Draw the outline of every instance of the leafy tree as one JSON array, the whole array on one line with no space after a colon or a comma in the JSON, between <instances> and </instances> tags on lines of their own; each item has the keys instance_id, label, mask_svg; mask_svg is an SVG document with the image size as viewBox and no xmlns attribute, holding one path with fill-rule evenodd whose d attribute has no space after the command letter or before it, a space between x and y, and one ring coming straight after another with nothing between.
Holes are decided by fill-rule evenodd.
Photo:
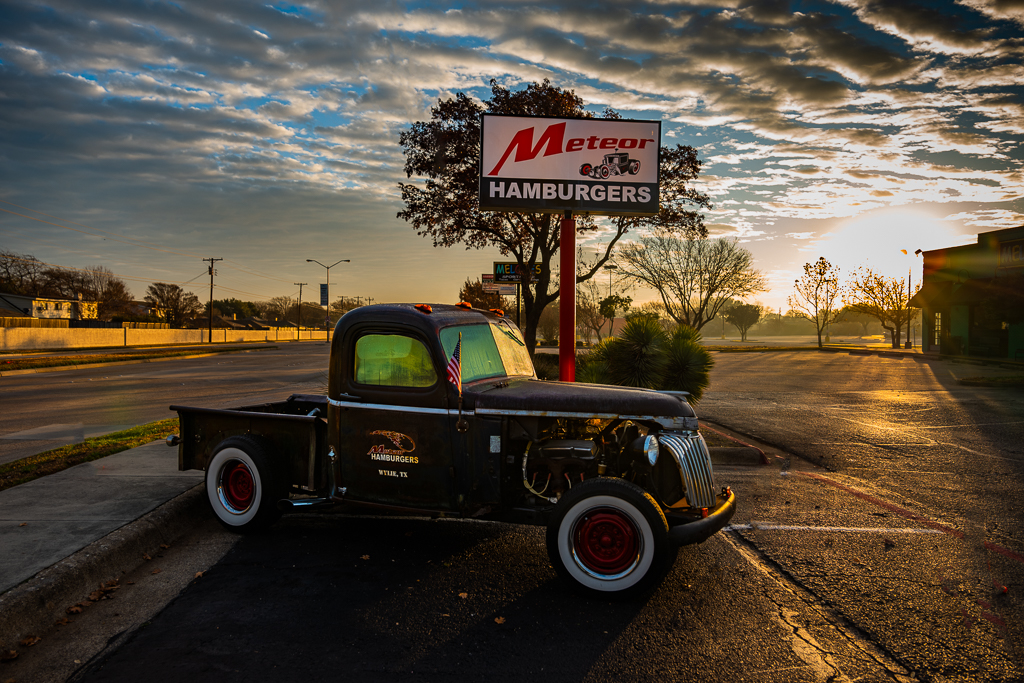
<instances>
[{"instance_id":1,"label":"leafy tree","mask_svg":"<svg viewBox=\"0 0 1024 683\"><path fill-rule=\"evenodd\" d=\"M557 342L560 332L560 323L558 306L553 305L549 305L542 312L539 319L537 329L543 342L552 343Z\"/></svg>"},{"instance_id":2,"label":"leafy tree","mask_svg":"<svg viewBox=\"0 0 1024 683\"><path fill-rule=\"evenodd\" d=\"M610 337L594 347L582 362L576 378L584 382L610 384L665 390L686 391L690 393L689 401L698 403L710 382L710 370L713 365L713 357L701 344L701 334L691 326L679 325L667 333L655 316L639 315L630 318L618 337Z\"/></svg>"},{"instance_id":3,"label":"leafy tree","mask_svg":"<svg viewBox=\"0 0 1024 683\"><path fill-rule=\"evenodd\" d=\"M262 314L260 305L253 302L242 301L236 298L230 298L222 300L213 300L213 306L214 314L225 317L235 317L239 319L258 317ZM204 310L207 314L210 306L207 303Z\"/></svg>"},{"instance_id":4,"label":"leafy tree","mask_svg":"<svg viewBox=\"0 0 1024 683\"><path fill-rule=\"evenodd\" d=\"M653 288L659 293L666 312L678 324L684 324L699 330L718 315L731 298L740 298L766 289L765 279L760 272L752 268L753 260L752 254L732 240L722 239L682 238L661 227L654 232L622 247L619 252L619 271L621 276L635 283Z\"/></svg>"},{"instance_id":5,"label":"leafy tree","mask_svg":"<svg viewBox=\"0 0 1024 683\"><path fill-rule=\"evenodd\" d=\"M406 157L405 170L409 178L425 179L423 183L399 183L405 207L397 216L411 223L417 234L432 238L434 246L450 247L460 243L470 248L498 247L502 254L513 257L526 273L536 264L544 265L535 281L522 288L524 307L524 337L532 354L542 313L558 296L558 283L551 268L559 247L559 216L545 213L505 212L482 212L479 207L478 191L481 114L537 115L564 118L594 118L574 91L558 88L546 80L514 92L491 81L491 97L481 104L463 92L432 107L430 121L416 122L399 137ZM610 220L613 233L604 250L587 271L577 274L577 282L587 281L600 271L618 240L629 230L644 227L660 227L695 236L707 235L702 215L693 209L711 208L709 197L688 185L698 176L702 164L692 146L662 147L661 152L661 211L657 217L617 217ZM588 234L598 229L592 217L585 215L576 217L577 233ZM609 109L602 114L606 118L620 118L617 113Z\"/></svg>"},{"instance_id":6,"label":"leafy tree","mask_svg":"<svg viewBox=\"0 0 1024 683\"><path fill-rule=\"evenodd\" d=\"M177 328L182 327L185 321L195 317L204 309L196 295L185 291L178 285L158 282L149 285L144 301L156 309L156 314L172 327Z\"/></svg>"},{"instance_id":7,"label":"leafy tree","mask_svg":"<svg viewBox=\"0 0 1024 683\"><path fill-rule=\"evenodd\" d=\"M795 295L788 298L789 307L801 317L814 323L818 340L818 347L822 349L822 331L838 318L840 311L836 310L836 303L840 296L839 269L821 256L816 262L803 264L804 275L794 281Z\"/></svg>"},{"instance_id":8,"label":"leafy tree","mask_svg":"<svg viewBox=\"0 0 1024 683\"><path fill-rule=\"evenodd\" d=\"M479 308L487 310L492 309L499 309L508 312L512 307L507 299L494 292L485 292L483 283L478 279L472 282L468 277L465 283L459 292L459 301L466 301L473 305L474 308Z\"/></svg>"},{"instance_id":9,"label":"leafy tree","mask_svg":"<svg viewBox=\"0 0 1024 683\"><path fill-rule=\"evenodd\" d=\"M853 273L843 298L844 302L850 310L872 316L880 322L883 328L890 332L893 348L900 348L902 329L906 327L908 321L918 310L909 307L908 279L880 276L869 268L861 268Z\"/></svg>"},{"instance_id":10,"label":"leafy tree","mask_svg":"<svg viewBox=\"0 0 1024 683\"><path fill-rule=\"evenodd\" d=\"M852 310L845 305L839 312L836 322L849 323L857 324L861 325L861 336L867 336L869 331L869 325L877 319L869 315Z\"/></svg>"},{"instance_id":11,"label":"leafy tree","mask_svg":"<svg viewBox=\"0 0 1024 683\"><path fill-rule=\"evenodd\" d=\"M616 312L620 310L624 312L628 311L632 303L632 297L613 294L601 300L599 308L600 315L608 322L609 326L608 335L612 337L615 316Z\"/></svg>"},{"instance_id":12,"label":"leafy tree","mask_svg":"<svg viewBox=\"0 0 1024 683\"><path fill-rule=\"evenodd\" d=\"M741 337L741 341L746 341L747 334L748 330L760 320L763 314L763 306L756 304L739 303L726 310L723 316L726 322L734 326L740 331Z\"/></svg>"}]
</instances>

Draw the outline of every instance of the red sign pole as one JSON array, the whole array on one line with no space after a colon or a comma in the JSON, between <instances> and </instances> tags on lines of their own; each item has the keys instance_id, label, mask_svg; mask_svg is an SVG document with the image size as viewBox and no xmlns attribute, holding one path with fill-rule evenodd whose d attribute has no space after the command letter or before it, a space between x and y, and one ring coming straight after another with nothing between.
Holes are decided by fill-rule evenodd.
<instances>
[{"instance_id":1,"label":"red sign pole","mask_svg":"<svg viewBox=\"0 0 1024 683\"><path fill-rule=\"evenodd\" d=\"M575 221L571 212L566 210L561 221L560 231L559 322L560 326L559 341L559 381L575 382L575 324L576 268Z\"/></svg>"}]
</instances>

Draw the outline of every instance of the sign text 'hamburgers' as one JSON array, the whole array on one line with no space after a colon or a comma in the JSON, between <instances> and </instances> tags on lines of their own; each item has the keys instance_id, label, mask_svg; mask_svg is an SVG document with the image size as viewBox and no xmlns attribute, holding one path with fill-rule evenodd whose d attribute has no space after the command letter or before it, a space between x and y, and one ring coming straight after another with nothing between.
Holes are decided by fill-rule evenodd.
<instances>
[{"instance_id":1,"label":"sign text 'hamburgers'","mask_svg":"<svg viewBox=\"0 0 1024 683\"><path fill-rule=\"evenodd\" d=\"M609 215L653 215L659 212L659 173L660 121L569 119L483 115L480 172L480 205L482 210L591 213Z\"/></svg>"}]
</instances>

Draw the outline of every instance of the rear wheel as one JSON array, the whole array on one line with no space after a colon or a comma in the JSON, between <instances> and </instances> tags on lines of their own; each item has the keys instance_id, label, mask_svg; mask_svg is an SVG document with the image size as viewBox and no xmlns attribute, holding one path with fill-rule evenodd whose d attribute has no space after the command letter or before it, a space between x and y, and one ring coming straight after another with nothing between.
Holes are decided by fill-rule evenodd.
<instances>
[{"instance_id":1,"label":"rear wheel","mask_svg":"<svg viewBox=\"0 0 1024 683\"><path fill-rule=\"evenodd\" d=\"M668 538L668 526L662 511L651 496L631 482L612 478L599 478L585 481L575 486L562 497L547 527L547 543L549 555L559 575L583 593L608 597L627 597L645 592L657 585L674 563L678 549Z\"/></svg>"},{"instance_id":2,"label":"rear wheel","mask_svg":"<svg viewBox=\"0 0 1024 683\"><path fill-rule=\"evenodd\" d=\"M628 169L628 173L632 175L636 175L640 169L640 160L632 160L629 165Z\"/></svg>"},{"instance_id":3,"label":"rear wheel","mask_svg":"<svg viewBox=\"0 0 1024 683\"><path fill-rule=\"evenodd\" d=\"M230 530L241 534L265 529L278 519L281 514L276 505L279 500L287 497L288 489L287 482L265 444L262 440L249 436L235 436L224 440L217 447L206 468L206 485L207 499L219 521Z\"/></svg>"}]
</instances>

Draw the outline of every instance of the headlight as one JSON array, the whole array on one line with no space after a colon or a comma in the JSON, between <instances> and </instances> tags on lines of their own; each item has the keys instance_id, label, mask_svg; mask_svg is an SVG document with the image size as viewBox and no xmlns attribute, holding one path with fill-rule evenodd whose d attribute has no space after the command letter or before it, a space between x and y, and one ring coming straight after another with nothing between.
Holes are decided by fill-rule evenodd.
<instances>
[{"instance_id":1,"label":"headlight","mask_svg":"<svg viewBox=\"0 0 1024 683\"><path fill-rule=\"evenodd\" d=\"M659 454L659 445L657 440L654 435L645 436L644 449L649 464L652 468L656 464Z\"/></svg>"},{"instance_id":2,"label":"headlight","mask_svg":"<svg viewBox=\"0 0 1024 683\"><path fill-rule=\"evenodd\" d=\"M644 467L654 467L658 459L660 447L658 441L654 435L639 436L631 442L629 446L628 451L635 462Z\"/></svg>"}]
</instances>

